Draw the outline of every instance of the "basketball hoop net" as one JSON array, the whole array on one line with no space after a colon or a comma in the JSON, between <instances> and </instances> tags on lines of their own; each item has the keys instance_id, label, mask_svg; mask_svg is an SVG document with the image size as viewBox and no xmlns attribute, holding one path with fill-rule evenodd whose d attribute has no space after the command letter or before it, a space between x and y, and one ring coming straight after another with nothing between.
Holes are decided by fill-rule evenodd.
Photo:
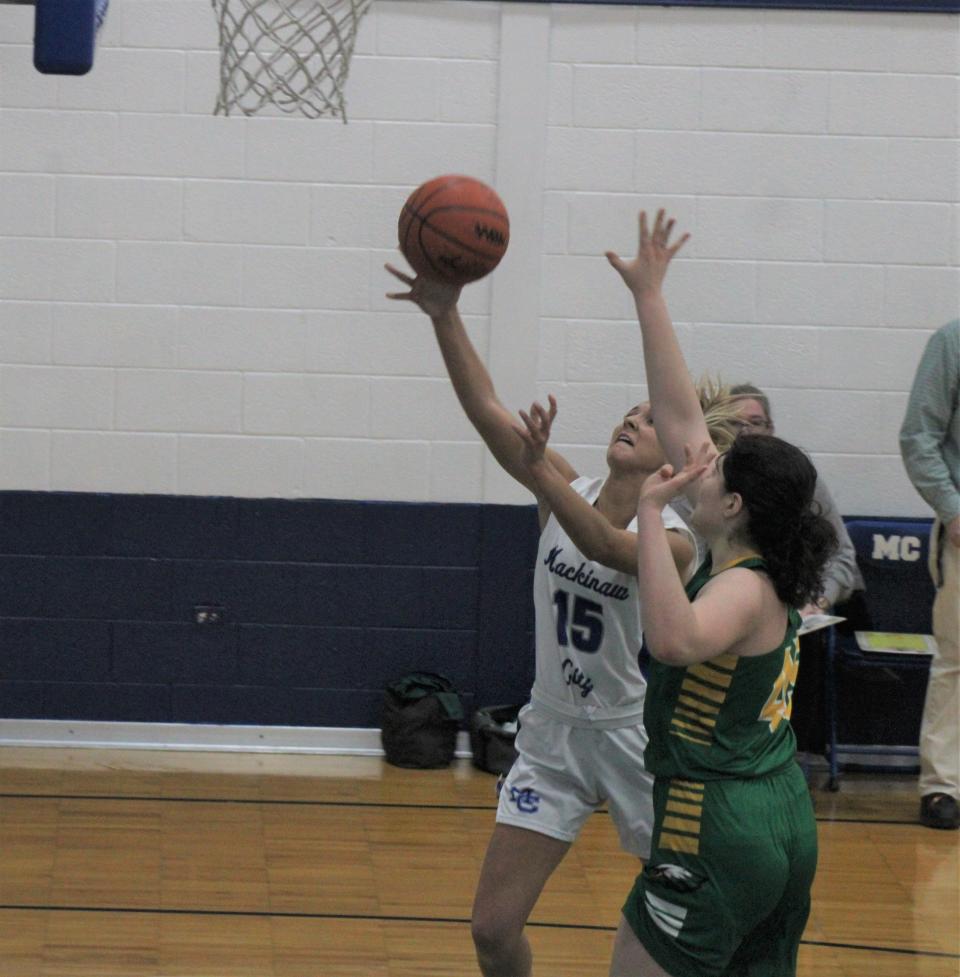
<instances>
[{"instance_id":1,"label":"basketball hoop net","mask_svg":"<svg viewBox=\"0 0 960 977\"><path fill-rule=\"evenodd\" d=\"M288 113L299 112L310 118L337 116L346 121L344 90L359 23L373 0L211 0L218 17L221 56L220 87L214 114L229 115L233 108L249 116L271 104Z\"/></svg>"}]
</instances>

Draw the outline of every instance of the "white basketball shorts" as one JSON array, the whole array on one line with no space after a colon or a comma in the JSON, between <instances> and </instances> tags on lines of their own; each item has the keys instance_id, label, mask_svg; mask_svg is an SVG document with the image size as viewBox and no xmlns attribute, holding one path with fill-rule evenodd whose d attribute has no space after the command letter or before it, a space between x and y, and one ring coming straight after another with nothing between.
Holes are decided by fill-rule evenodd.
<instances>
[{"instance_id":1,"label":"white basketball shorts","mask_svg":"<svg viewBox=\"0 0 960 977\"><path fill-rule=\"evenodd\" d=\"M643 767L643 754L647 738L642 723L615 729L578 728L548 717L528 703L520 713L520 730L515 741L519 756L501 785L496 821L524 828L567 842L574 842L588 816L605 803L618 832L622 849L643 859L649 856L653 823L652 778Z\"/></svg>"}]
</instances>

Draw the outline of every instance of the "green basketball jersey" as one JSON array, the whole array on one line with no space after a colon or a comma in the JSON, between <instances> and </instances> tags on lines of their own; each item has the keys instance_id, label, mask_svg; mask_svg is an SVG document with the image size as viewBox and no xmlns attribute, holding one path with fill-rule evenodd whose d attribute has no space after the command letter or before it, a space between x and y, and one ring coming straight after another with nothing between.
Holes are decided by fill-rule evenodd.
<instances>
[{"instance_id":1,"label":"green basketball jersey","mask_svg":"<svg viewBox=\"0 0 960 977\"><path fill-rule=\"evenodd\" d=\"M645 768L656 776L683 777L699 781L760 776L783 766L795 756L796 740L789 720L799 663L799 613L790 608L783 642L776 648L759 656L740 657L729 653L686 667L666 665L651 658L643 719L650 739L645 751ZM711 577L712 563L709 556L685 588L691 602ZM760 557L748 557L731 565L760 570L766 566Z\"/></svg>"}]
</instances>

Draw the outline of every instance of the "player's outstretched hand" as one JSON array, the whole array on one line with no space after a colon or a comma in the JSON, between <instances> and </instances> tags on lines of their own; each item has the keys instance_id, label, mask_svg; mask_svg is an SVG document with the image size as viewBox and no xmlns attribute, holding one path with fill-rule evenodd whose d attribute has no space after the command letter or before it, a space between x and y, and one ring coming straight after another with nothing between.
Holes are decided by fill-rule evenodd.
<instances>
[{"instance_id":1,"label":"player's outstretched hand","mask_svg":"<svg viewBox=\"0 0 960 977\"><path fill-rule=\"evenodd\" d=\"M670 239L675 223L673 219L667 219L664 210L659 209L651 232L648 227L646 211L639 211L639 244L636 258L628 262L612 251L605 252L608 261L619 273L627 286L635 296L659 292L670 262L691 236L686 232L672 245Z\"/></svg>"},{"instance_id":2,"label":"player's outstretched hand","mask_svg":"<svg viewBox=\"0 0 960 977\"><path fill-rule=\"evenodd\" d=\"M688 444L684 446L685 464L679 472L675 472L672 465L666 464L647 478L642 486L637 506L649 505L660 510L706 472L717 456L716 448L708 441L694 454Z\"/></svg>"},{"instance_id":3,"label":"player's outstretched hand","mask_svg":"<svg viewBox=\"0 0 960 977\"><path fill-rule=\"evenodd\" d=\"M456 307L462 287L420 275L415 277L405 273L388 263L384 268L410 289L406 292L385 293L387 298L402 301L410 301L420 307L422 311L432 318L439 318Z\"/></svg>"},{"instance_id":4,"label":"player's outstretched hand","mask_svg":"<svg viewBox=\"0 0 960 977\"><path fill-rule=\"evenodd\" d=\"M523 462L528 466L536 464L544 458L552 424L557 412L557 404L553 395L548 395L549 411L536 401L531 406L529 414L522 410L518 412L525 426L514 424L514 429L523 442L524 446Z\"/></svg>"}]
</instances>

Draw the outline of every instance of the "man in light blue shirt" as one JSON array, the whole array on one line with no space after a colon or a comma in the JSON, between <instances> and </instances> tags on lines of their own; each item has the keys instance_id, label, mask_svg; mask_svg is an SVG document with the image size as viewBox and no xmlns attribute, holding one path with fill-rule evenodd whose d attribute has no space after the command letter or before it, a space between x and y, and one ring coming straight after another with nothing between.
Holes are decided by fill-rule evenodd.
<instances>
[{"instance_id":1,"label":"man in light blue shirt","mask_svg":"<svg viewBox=\"0 0 960 977\"><path fill-rule=\"evenodd\" d=\"M921 730L920 820L932 828L953 829L960 827L960 319L945 324L931 336L917 369L900 434L901 455L910 481L936 514L930 545L930 569L937 591L933 609L933 631L939 647L931 666Z\"/></svg>"}]
</instances>

